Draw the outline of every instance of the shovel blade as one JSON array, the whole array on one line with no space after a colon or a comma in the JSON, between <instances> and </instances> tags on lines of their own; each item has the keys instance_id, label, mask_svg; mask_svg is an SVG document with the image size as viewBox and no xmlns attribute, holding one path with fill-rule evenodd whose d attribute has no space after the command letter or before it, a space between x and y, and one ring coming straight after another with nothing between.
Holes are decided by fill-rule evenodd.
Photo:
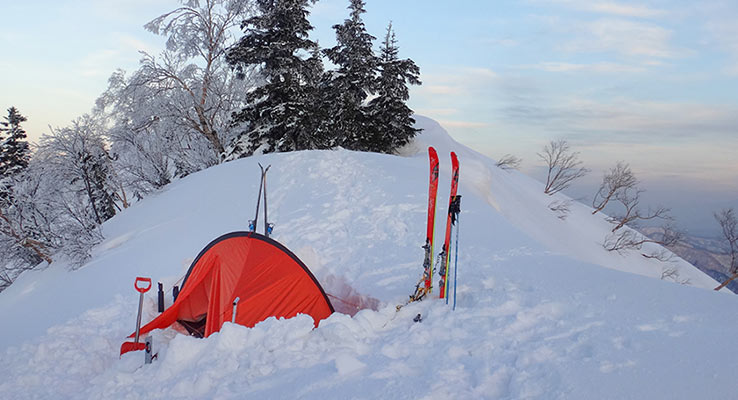
<instances>
[{"instance_id":1,"label":"shovel blade","mask_svg":"<svg viewBox=\"0 0 738 400\"><path fill-rule=\"evenodd\" d=\"M136 351L145 350L146 348L146 344L141 342L125 342L121 345L120 354L121 356L126 353L132 351Z\"/></svg>"}]
</instances>

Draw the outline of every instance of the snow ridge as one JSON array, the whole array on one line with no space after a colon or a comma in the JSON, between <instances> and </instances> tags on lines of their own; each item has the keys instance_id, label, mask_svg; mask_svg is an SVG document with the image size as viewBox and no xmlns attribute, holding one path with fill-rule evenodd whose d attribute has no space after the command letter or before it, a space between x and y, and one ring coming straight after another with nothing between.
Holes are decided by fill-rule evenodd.
<instances>
[{"instance_id":1,"label":"snow ridge","mask_svg":"<svg viewBox=\"0 0 738 400\"><path fill-rule=\"evenodd\" d=\"M436 122L417 116L424 133L404 149L402 157L344 151L310 151L252 157L227 163L181 179L104 224L105 242L96 248L92 261L71 273L62 264L25 274L0 296L0 318L7 323L0 346L0 393L7 398L355 398L538 398L542 399L641 398L734 398L729 386L715 383L731 371L736 357L729 352L738 323L735 297L707 290L716 283L679 258L670 265L695 288L648 277L660 277L662 265L637 254L623 256L603 251L601 244L610 224L579 203L563 221L547 208L552 198L543 194L541 184L517 172L499 170L491 160L453 141ZM259 175L257 163L272 164L269 177L270 217L275 224L274 238L296 252L330 293L365 299L368 307L352 316L336 312L313 330L311 318L269 319L252 328L228 324L208 339L196 339L167 330L153 333L159 360L145 366L140 352L117 357L120 344L134 327L137 293L131 288L136 275L150 276L168 288L179 279L202 247L223 233L242 229L253 214ZM395 311L395 306L405 301L421 274L427 177L426 146L435 145L441 158L439 200L447 197L451 149L459 155L461 170L459 193L463 195L460 236L458 308L454 312L441 301L429 299ZM146 298L144 321L155 317L155 292ZM412 322L419 313L423 322Z\"/></svg>"}]
</instances>

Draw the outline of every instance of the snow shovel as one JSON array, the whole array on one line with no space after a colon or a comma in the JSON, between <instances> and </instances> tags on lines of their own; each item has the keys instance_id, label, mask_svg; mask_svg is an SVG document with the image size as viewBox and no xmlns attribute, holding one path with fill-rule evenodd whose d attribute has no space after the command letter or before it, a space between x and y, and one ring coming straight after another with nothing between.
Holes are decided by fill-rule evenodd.
<instances>
[{"instance_id":1,"label":"snow shovel","mask_svg":"<svg viewBox=\"0 0 738 400\"><path fill-rule=\"evenodd\" d=\"M144 295L152 286L152 282L150 278L137 277L134 284L135 289L140 293L138 313L135 334L134 342L124 342L121 347L120 354L121 356L126 353L131 351L146 350L146 343L139 342L139 335L140 329Z\"/></svg>"}]
</instances>

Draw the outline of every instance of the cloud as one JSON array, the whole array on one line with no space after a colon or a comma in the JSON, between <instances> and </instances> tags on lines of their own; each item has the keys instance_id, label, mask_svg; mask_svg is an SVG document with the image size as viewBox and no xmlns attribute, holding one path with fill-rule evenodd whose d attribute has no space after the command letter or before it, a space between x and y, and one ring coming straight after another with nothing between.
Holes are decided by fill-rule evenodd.
<instances>
[{"instance_id":1,"label":"cloud","mask_svg":"<svg viewBox=\"0 0 738 400\"><path fill-rule=\"evenodd\" d=\"M454 128L476 129L483 128L489 128L493 124L485 122L467 121L451 120L439 119L437 120L443 127Z\"/></svg>"},{"instance_id":2,"label":"cloud","mask_svg":"<svg viewBox=\"0 0 738 400\"><path fill-rule=\"evenodd\" d=\"M150 54L156 54L163 49L163 44L152 44L141 40L132 35L122 33L112 32L111 37L112 47L98 49L85 55L79 62L78 70L82 76L89 77L107 77L118 68L136 68L141 57L139 51L145 51Z\"/></svg>"},{"instance_id":3,"label":"cloud","mask_svg":"<svg viewBox=\"0 0 738 400\"><path fill-rule=\"evenodd\" d=\"M706 23L705 28L712 41L723 51L727 53L730 59L729 65L726 66L724 70L728 75L738 76L738 26L735 22L735 19L722 19L718 20L713 20Z\"/></svg>"},{"instance_id":4,"label":"cloud","mask_svg":"<svg viewBox=\"0 0 738 400\"><path fill-rule=\"evenodd\" d=\"M641 143L648 142L669 143L721 139L734 136L738 125L738 105L716 105L646 101L628 98L622 98L607 102L603 102L580 98L572 97L557 100L555 104L549 104L531 99L504 107L502 113L507 120L520 125L530 125L542 127L551 133L561 135L571 135L584 142L613 141L623 143Z\"/></svg>"},{"instance_id":5,"label":"cloud","mask_svg":"<svg viewBox=\"0 0 738 400\"><path fill-rule=\"evenodd\" d=\"M491 83L498 79L498 75L492 70L487 68L469 67L442 67L437 70L429 73L422 73L421 78L423 85L415 90L424 94L430 95L459 96L477 92Z\"/></svg>"},{"instance_id":6,"label":"cloud","mask_svg":"<svg viewBox=\"0 0 738 400\"><path fill-rule=\"evenodd\" d=\"M674 58L684 56L686 51L674 49L670 44L673 32L660 26L648 23L636 22L619 19L599 19L594 21L582 24L577 38L563 44L562 47L565 51L574 52L613 52L628 56L640 56L658 58Z\"/></svg>"},{"instance_id":7,"label":"cloud","mask_svg":"<svg viewBox=\"0 0 738 400\"><path fill-rule=\"evenodd\" d=\"M152 43L143 41L132 35L123 33L116 33L115 36L116 40L121 51L134 53L138 56L138 51L144 51L150 54L155 54L163 50L164 46L162 45L153 45Z\"/></svg>"},{"instance_id":8,"label":"cloud","mask_svg":"<svg viewBox=\"0 0 738 400\"><path fill-rule=\"evenodd\" d=\"M520 44L518 40L516 40L509 38L495 39L491 38L489 39L483 40L483 43L489 45L493 46L508 47L515 47L519 45Z\"/></svg>"},{"instance_id":9,"label":"cloud","mask_svg":"<svg viewBox=\"0 0 738 400\"><path fill-rule=\"evenodd\" d=\"M463 92L463 88L459 86L443 85L423 85L424 90L430 94L441 95L451 95L460 94Z\"/></svg>"},{"instance_id":10,"label":"cloud","mask_svg":"<svg viewBox=\"0 0 738 400\"><path fill-rule=\"evenodd\" d=\"M609 1L573 0L541 0L545 2L563 5L577 10L626 17L652 18L667 14L664 10L652 8L643 5Z\"/></svg>"},{"instance_id":11,"label":"cloud","mask_svg":"<svg viewBox=\"0 0 738 400\"><path fill-rule=\"evenodd\" d=\"M110 75L115 69L116 62L119 58L121 52L116 49L103 49L88 54L80 61L78 69L82 76L89 77L100 77Z\"/></svg>"},{"instance_id":12,"label":"cloud","mask_svg":"<svg viewBox=\"0 0 738 400\"><path fill-rule=\"evenodd\" d=\"M646 71L646 68L642 66L638 66L606 62L602 62L587 64L559 62L542 62L537 64L525 66L522 68L542 70L549 72L583 72L606 73L637 73Z\"/></svg>"},{"instance_id":13,"label":"cloud","mask_svg":"<svg viewBox=\"0 0 738 400\"><path fill-rule=\"evenodd\" d=\"M455 108L421 108L414 110L419 114L423 115L444 116L451 116L459 113L459 110Z\"/></svg>"},{"instance_id":14,"label":"cloud","mask_svg":"<svg viewBox=\"0 0 738 400\"><path fill-rule=\"evenodd\" d=\"M655 9L639 5L634 5L612 2L587 2L588 8L592 11L622 16L637 17L655 17L665 14L664 10Z\"/></svg>"}]
</instances>

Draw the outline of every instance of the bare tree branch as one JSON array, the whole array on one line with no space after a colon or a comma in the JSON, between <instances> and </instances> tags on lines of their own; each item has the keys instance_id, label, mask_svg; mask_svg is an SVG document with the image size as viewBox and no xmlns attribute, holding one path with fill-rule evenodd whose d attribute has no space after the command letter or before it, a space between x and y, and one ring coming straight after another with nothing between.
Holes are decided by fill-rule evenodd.
<instances>
[{"instance_id":1,"label":"bare tree branch","mask_svg":"<svg viewBox=\"0 0 738 400\"><path fill-rule=\"evenodd\" d=\"M571 152L570 146L566 140L561 139L549 142L544 148L542 153L536 153L546 164L548 168L546 186L545 184L544 193L552 195L569 187L573 181L586 175L589 171L587 168L581 167L582 163L578 158L579 152Z\"/></svg>"},{"instance_id":2,"label":"bare tree branch","mask_svg":"<svg viewBox=\"0 0 738 400\"><path fill-rule=\"evenodd\" d=\"M593 199L592 205L596 209L591 213L594 214L604 209L610 200L620 192L631 190L636 187L637 181L628 164L619 161L614 168L611 168L609 172L603 176L603 180L598 190Z\"/></svg>"},{"instance_id":3,"label":"bare tree branch","mask_svg":"<svg viewBox=\"0 0 738 400\"><path fill-rule=\"evenodd\" d=\"M522 159L510 154L506 154L501 158L500 158L496 164L496 166L504 170L519 169L522 162Z\"/></svg>"},{"instance_id":4,"label":"bare tree branch","mask_svg":"<svg viewBox=\"0 0 738 400\"><path fill-rule=\"evenodd\" d=\"M738 277L738 220L732 207L715 213L714 216L720 226L723 237L727 242L729 246L730 263L729 272L734 274L732 276L716 288L714 290L720 290Z\"/></svg>"},{"instance_id":5,"label":"bare tree branch","mask_svg":"<svg viewBox=\"0 0 738 400\"><path fill-rule=\"evenodd\" d=\"M548 208L556 214L558 218L562 220L566 220L570 212L571 205L573 202L572 200L568 200L560 201L557 200L549 204Z\"/></svg>"},{"instance_id":6,"label":"bare tree branch","mask_svg":"<svg viewBox=\"0 0 738 400\"><path fill-rule=\"evenodd\" d=\"M607 236L603 244L604 248L609 251L616 251L621 254L630 250L641 250L646 243L653 243L665 247L675 245L684 235L679 231L670 223L662 226L662 232L656 237L650 238L631 229L627 229L619 232L614 232ZM661 261L667 261L674 257L672 253L665 249L659 249L652 252L641 253L643 257L655 259Z\"/></svg>"},{"instance_id":7,"label":"bare tree branch","mask_svg":"<svg viewBox=\"0 0 738 400\"><path fill-rule=\"evenodd\" d=\"M615 232L627 224L633 227L639 221L656 219L673 220L669 214L670 210L668 208L660 206L654 209L650 209L644 213L639 209L640 197L644 190L633 187L629 187L615 193L615 198L623 207L625 211L621 214L609 217L609 221L615 225L611 232Z\"/></svg>"}]
</instances>

